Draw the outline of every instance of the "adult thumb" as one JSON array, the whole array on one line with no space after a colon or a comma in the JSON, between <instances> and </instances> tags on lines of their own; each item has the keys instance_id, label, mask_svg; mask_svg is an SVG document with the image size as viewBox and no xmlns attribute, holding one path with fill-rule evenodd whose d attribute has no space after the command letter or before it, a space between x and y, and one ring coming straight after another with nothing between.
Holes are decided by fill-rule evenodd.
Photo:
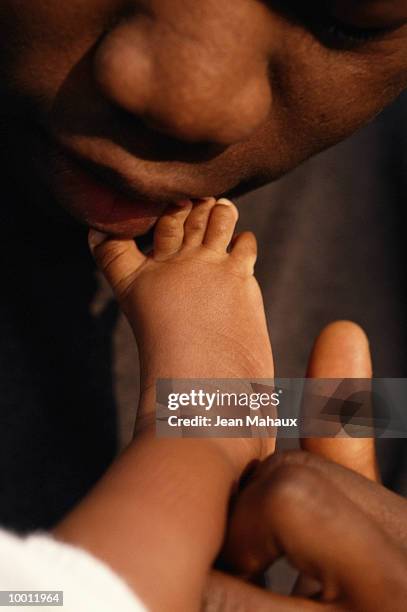
<instances>
[{"instance_id":1,"label":"adult thumb","mask_svg":"<svg viewBox=\"0 0 407 612\"><path fill-rule=\"evenodd\" d=\"M372 366L368 340L363 330L355 323L348 321L337 321L325 327L316 340L309 361L307 377L318 379L355 378L367 379L372 377ZM373 480L378 480L379 476L375 451L375 441L371 438L362 438L342 437L340 438L305 438L300 442L303 449L319 455L353 470Z\"/></svg>"}]
</instances>

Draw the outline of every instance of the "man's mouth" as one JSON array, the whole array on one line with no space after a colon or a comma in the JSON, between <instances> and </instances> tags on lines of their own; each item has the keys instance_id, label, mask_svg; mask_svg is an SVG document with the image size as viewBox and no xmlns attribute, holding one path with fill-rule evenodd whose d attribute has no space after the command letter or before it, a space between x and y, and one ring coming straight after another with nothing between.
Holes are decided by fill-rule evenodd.
<instances>
[{"instance_id":1,"label":"man's mouth","mask_svg":"<svg viewBox=\"0 0 407 612\"><path fill-rule=\"evenodd\" d=\"M50 149L55 178L54 191L60 203L78 219L98 230L124 236L144 234L151 228L167 206L184 201L199 200L206 197L226 195L240 180L235 177L235 164L227 164L224 169L221 157L197 164L177 161L153 161L139 158L113 141L62 130L45 128L47 139L51 145Z\"/></svg>"},{"instance_id":2,"label":"man's mouth","mask_svg":"<svg viewBox=\"0 0 407 612\"><path fill-rule=\"evenodd\" d=\"M69 211L81 221L97 230L124 236L144 234L152 227L168 205L176 203L182 204L186 197L161 198L153 200L131 188L113 171L102 166L98 166L92 162L78 158L65 150L56 160L57 170L57 183L56 188L62 202Z\"/></svg>"}]
</instances>

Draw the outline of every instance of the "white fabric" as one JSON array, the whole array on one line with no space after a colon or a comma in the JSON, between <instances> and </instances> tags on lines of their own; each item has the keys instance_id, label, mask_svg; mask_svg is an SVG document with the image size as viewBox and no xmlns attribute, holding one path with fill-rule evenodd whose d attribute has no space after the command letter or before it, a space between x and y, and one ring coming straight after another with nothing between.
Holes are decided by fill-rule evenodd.
<instances>
[{"instance_id":1,"label":"white fabric","mask_svg":"<svg viewBox=\"0 0 407 612\"><path fill-rule=\"evenodd\" d=\"M34 534L24 538L0 529L0 591L63 591L64 603L63 607L45 607L41 609L65 612L148 612L122 579L117 576L110 568L84 551L59 542L45 534ZM0 609L26 612L34 608L25 606L7 606Z\"/></svg>"}]
</instances>

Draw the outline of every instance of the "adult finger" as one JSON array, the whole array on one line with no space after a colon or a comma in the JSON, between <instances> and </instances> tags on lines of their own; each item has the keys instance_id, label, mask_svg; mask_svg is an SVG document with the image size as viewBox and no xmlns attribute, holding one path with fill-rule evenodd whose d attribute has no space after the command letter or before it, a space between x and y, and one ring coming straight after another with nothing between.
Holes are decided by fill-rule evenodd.
<instances>
[{"instance_id":1,"label":"adult finger","mask_svg":"<svg viewBox=\"0 0 407 612\"><path fill-rule=\"evenodd\" d=\"M368 612L390 610L394 612L404 610L407 596L407 562L405 552L391 539L368 516L325 477L308 466L283 464L249 484L237 500L231 519L225 547L225 557L238 573L246 577L255 576L262 572L277 558L284 556L303 574L322 584L321 600L330 603L345 602L348 608Z\"/></svg>"},{"instance_id":2,"label":"adult finger","mask_svg":"<svg viewBox=\"0 0 407 612\"><path fill-rule=\"evenodd\" d=\"M315 454L298 450L275 454L261 463L252 478L252 482L259 481L263 486L267 486L268 481L273 477L274 472L285 466L291 466L295 468L309 468L327 481L385 531L390 538L407 550L407 500L381 485L355 472Z\"/></svg>"},{"instance_id":3,"label":"adult finger","mask_svg":"<svg viewBox=\"0 0 407 612\"><path fill-rule=\"evenodd\" d=\"M315 602L299 597L287 597L266 591L243 580L224 573L214 571L210 574L205 593L202 608L203 612L299 612L337 612L340 608Z\"/></svg>"},{"instance_id":4,"label":"adult finger","mask_svg":"<svg viewBox=\"0 0 407 612\"><path fill-rule=\"evenodd\" d=\"M368 340L363 330L357 324L347 321L339 321L326 326L317 339L310 357L307 374L308 378L327 379L357 378L361 379L372 378L372 366ZM305 450L315 453L356 471L376 481L379 477L374 438L364 438L339 437L341 438L305 438L301 440L301 447Z\"/></svg>"}]
</instances>

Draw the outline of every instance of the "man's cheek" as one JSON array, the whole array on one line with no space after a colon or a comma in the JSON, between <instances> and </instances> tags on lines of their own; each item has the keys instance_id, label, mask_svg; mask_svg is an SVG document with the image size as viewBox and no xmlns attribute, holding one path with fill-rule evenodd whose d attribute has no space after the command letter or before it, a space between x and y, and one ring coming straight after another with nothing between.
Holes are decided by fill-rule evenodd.
<instances>
[{"instance_id":1,"label":"man's cheek","mask_svg":"<svg viewBox=\"0 0 407 612\"><path fill-rule=\"evenodd\" d=\"M1 87L10 93L33 99L38 106L46 105L51 108L51 103L68 77L74 70L82 73L83 82L92 80L92 73L90 63L85 67L90 50L103 32L106 20L104 16L103 2L94 0L88 2L52 3L41 0L34 2L19 2L17 12L14 0L3 0L0 9L0 73ZM78 66L84 66L84 70L78 70Z\"/></svg>"},{"instance_id":2,"label":"man's cheek","mask_svg":"<svg viewBox=\"0 0 407 612\"><path fill-rule=\"evenodd\" d=\"M287 118L287 125L295 126L298 134L310 144L327 146L343 139L372 118L396 97L407 85L407 56L401 58L399 54L393 54L389 57L378 55L373 63L372 57L350 57L323 49L312 57L297 56L291 65L287 65L284 81L280 86L284 99L283 111ZM380 62L380 70L376 67Z\"/></svg>"}]
</instances>

